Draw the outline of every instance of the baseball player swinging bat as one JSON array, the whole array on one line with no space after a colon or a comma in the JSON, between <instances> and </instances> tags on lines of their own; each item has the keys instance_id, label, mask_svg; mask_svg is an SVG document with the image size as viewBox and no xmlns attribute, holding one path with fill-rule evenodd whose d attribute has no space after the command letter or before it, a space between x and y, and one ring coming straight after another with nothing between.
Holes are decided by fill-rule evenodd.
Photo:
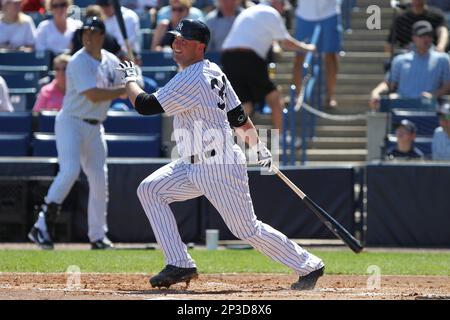
<instances>
[{"instance_id":1,"label":"baseball player swinging bat","mask_svg":"<svg viewBox=\"0 0 450 320\"><path fill-rule=\"evenodd\" d=\"M359 241L356 239L340 224L324 210L313 201L304 193L291 181L275 166L272 166L272 169L276 175L288 185L303 201L318 217L331 231L356 253L362 252L363 248Z\"/></svg>"},{"instance_id":2,"label":"baseball player swinging bat","mask_svg":"<svg viewBox=\"0 0 450 320\"><path fill-rule=\"evenodd\" d=\"M125 26L125 24L121 9L120 0L112 0L113 6L114 6L115 14L120 30L124 40L125 45L127 49L128 58L134 62L135 62L135 58L132 50L130 45L128 41L128 37L127 32Z\"/></svg>"}]
</instances>

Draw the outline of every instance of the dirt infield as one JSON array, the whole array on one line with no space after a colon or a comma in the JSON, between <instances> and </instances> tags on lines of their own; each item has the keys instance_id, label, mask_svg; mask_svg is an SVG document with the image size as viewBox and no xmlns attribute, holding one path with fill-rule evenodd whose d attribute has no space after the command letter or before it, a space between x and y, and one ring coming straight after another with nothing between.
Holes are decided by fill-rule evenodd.
<instances>
[{"instance_id":1,"label":"dirt infield","mask_svg":"<svg viewBox=\"0 0 450 320\"><path fill-rule=\"evenodd\" d=\"M294 275L267 274L229 274L201 275L186 288L184 284L177 284L168 289L155 290L151 288L147 281L150 275L138 274L81 274L79 287L74 283L71 288L67 286L67 274L0 273L0 299L126 299L144 300L177 299L218 299L223 300L266 299L270 300L287 299L450 299L450 278L442 276L382 276L380 288L368 290L367 286L368 276L360 276L327 275L319 279L316 289L312 291L304 292L293 291L289 289L290 283L296 280Z\"/></svg>"}]
</instances>

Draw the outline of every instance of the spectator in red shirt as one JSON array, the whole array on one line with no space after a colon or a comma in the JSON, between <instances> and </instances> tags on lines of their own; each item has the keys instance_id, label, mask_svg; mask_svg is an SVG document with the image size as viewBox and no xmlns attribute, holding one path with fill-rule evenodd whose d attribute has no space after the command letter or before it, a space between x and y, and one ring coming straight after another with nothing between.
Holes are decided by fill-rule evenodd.
<instances>
[{"instance_id":1,"label":"spectator in red shirt","mask_svg":"<svg viewBox=\"0 0 450 320\"><path fill-rule=\"evenodd\" d=\"M65 92L65 87L66 83L65 78L65 71L69 60L71 56L66 54L62 54L55 57L53 61L55 76L54 80L48 84L42 87L39 93L36 101L32 111L37 112L48 110L55 110L57 111L61 109Z\"/></svg>"}]
</instances>

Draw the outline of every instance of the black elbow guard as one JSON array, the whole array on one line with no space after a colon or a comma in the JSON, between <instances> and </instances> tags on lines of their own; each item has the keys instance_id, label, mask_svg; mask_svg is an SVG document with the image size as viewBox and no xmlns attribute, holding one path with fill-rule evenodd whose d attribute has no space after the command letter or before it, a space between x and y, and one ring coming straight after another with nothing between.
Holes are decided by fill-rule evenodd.
<instances>
[{"instance_id":1,"label":"black elbow guard","mask_svg":"<svg viewBox=\"0 0 450 320\"><path fill-rule=\"evenodd\" d=\"M238 106L227 113L227 117L229 122L232 127L240 127L246 123L248 119L248 116L246 115L242 105Z\"/></svg>"},{"instance_id":2,"label":"black elbow guard","mask_svg":"<svg viewBox=\"0 0 450 320\"><path fill-rule=\"evenodd\" d=\"M153 115L163 113L165 112L159 102L153 94L148 94L144 92L141 92L136 98L135 103L134 105L136 110L139 114L146 115Z\"/></svg>"}]
</instances>

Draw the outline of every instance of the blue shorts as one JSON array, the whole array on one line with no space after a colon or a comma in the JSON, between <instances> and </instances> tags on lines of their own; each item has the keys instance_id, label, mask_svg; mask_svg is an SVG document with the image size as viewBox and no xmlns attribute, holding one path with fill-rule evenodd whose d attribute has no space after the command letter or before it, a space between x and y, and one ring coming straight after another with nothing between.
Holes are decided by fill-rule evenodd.
<instances>
[{"instance_id":1,"label":"blue shorts","mask_svg":"<svg viewBox=\"0 0 450 320\"><path fill-rule=\"evenodd\" d=\"M313 21L308 21L296 16L296 26L294 35L297 40L309 43L311 42L311 38L313 34L314 29L317 23L321 23L320 24L322 28L321 31L320 40L318 41L317 48L318 52L323 53L337 53L341 51L342 34L342 30L341 15L335 15L330 17L323 20Z\"/></svg>"}]
</instances>

